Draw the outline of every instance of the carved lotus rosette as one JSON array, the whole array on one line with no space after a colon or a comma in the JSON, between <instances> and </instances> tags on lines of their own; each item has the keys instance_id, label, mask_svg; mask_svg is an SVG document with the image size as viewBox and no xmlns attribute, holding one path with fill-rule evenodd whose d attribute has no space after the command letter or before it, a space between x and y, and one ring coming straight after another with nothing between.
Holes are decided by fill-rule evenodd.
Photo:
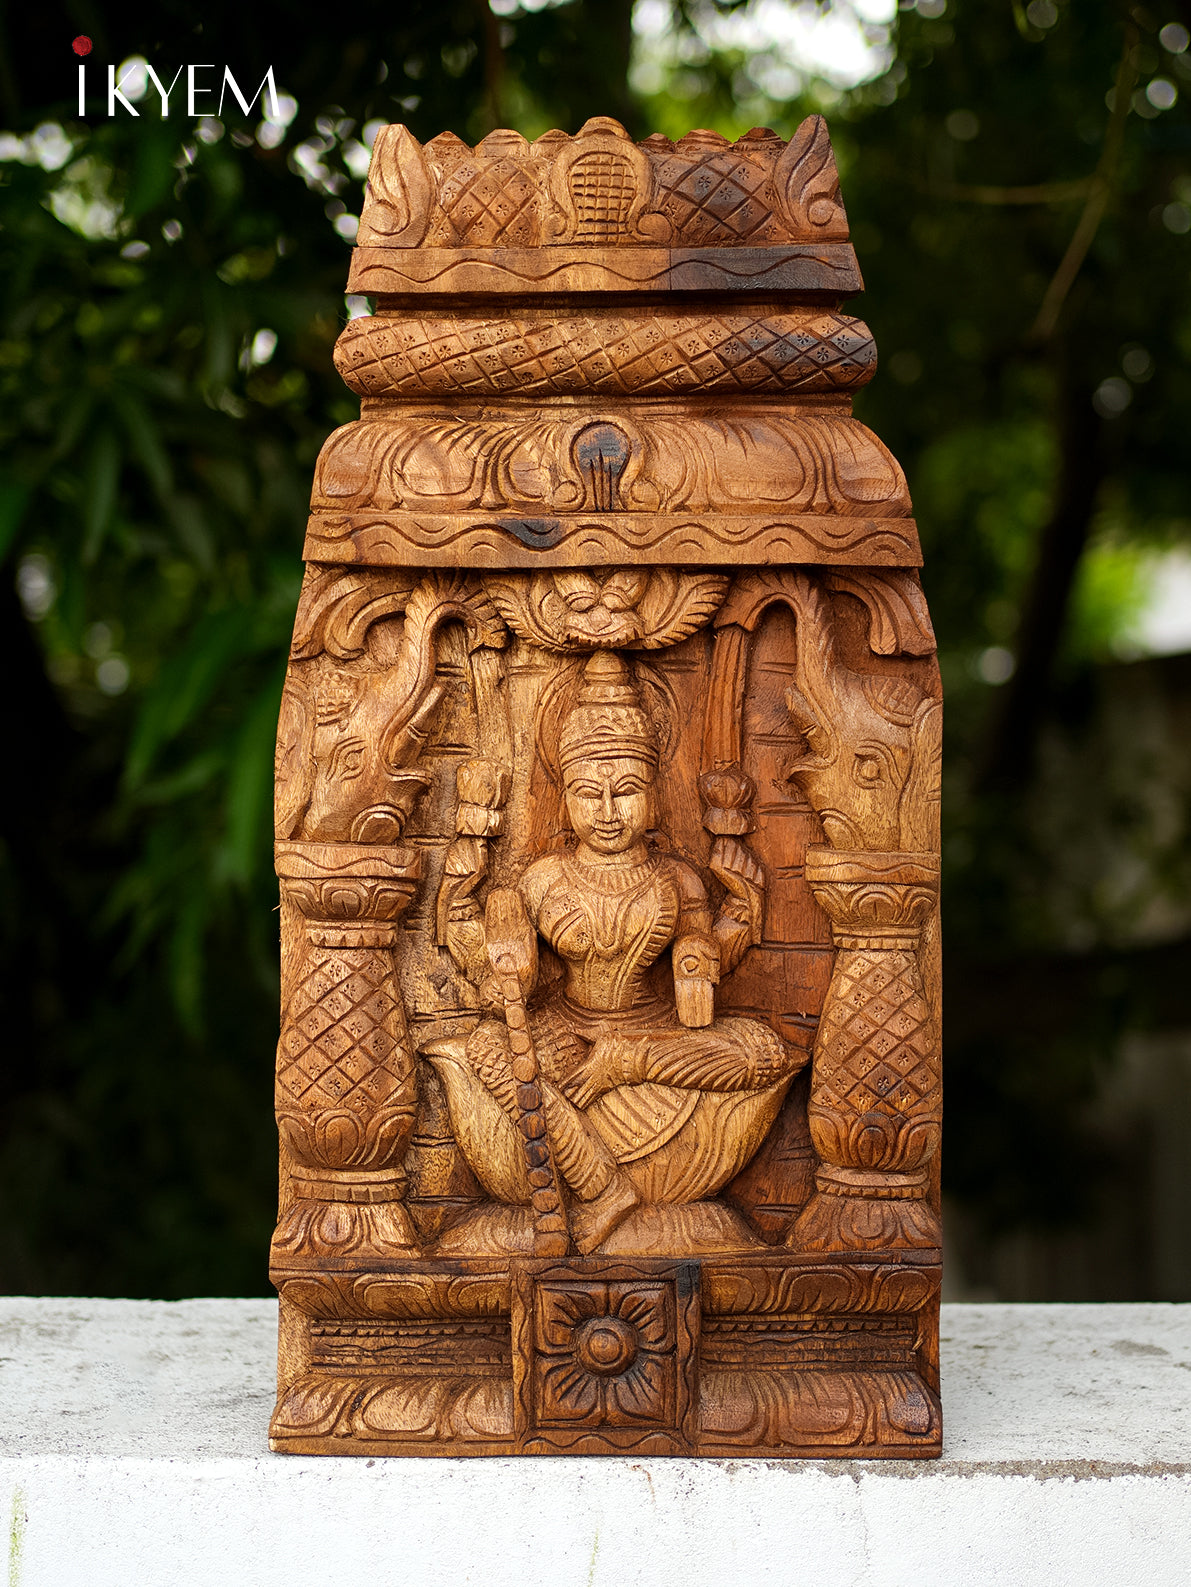
<instances>
[{"instance_id":1,"label":"carved lotus rosette","mask_svg":"<svg viewBox=\"0 0 1191 1587\"><path fill-rule=\"evenodd\" d=\"M639 1452L674 1454L689 1452L696 1430L700 1276L697 1264L592 1259L577 1267L528 1262L514 1270L512 1296L515 1414L521 1452L538 1454Z\"/></svg>"}]
</instances>

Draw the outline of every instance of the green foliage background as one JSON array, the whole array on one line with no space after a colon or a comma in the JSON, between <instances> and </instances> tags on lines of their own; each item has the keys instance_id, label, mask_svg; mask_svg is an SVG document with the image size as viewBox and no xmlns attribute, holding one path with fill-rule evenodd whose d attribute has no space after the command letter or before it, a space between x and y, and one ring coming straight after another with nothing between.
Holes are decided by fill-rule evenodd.
<instances>
[{"instance_id":1,"label":"green foliage background","mask_svg":"<svg viewBox=\"0 0 1191 1587\"><path fill-rule=\"evenodd\" d=\"M1143 854L1134 892L1104 900L1088 855L1064 871L1052 834L1082 816L1079 762L1057 777L1044 766L1046 744L1093 723L1152 552L1189 539L1184 441L1191 412L1191 133L1188 55L1162 46L1176 4L926 0L896 16L887 71L848 93L809 77L779 98L770 60L716 32L735 0L677 0L661 33L657 0L635 49L629 0L568 0L531 9L466 0L293 13L292 7L82 3L9 13L0 40L0 93L10 137L0 169L0 546L11 761L1 784L5 1105L0 1126L0 1283L11 1290L164 1296L262 1292L276 1168L270 1099L276 994L275 890L270 855L271 749L312 468L323 437L357 410L332 367L368 123L403 119L422 140L448 128L472 142L500 123L533 135L611 112L636 135L708 125L733 136L762 121L788 135L808 110L828 111L884 369L858 408L904 462L916 500L948 694L949 1186L984 1237L1029 1225L1092 1219L1119 1166L1086 1123L1086 1107L1125 1029L1191 1023L1177 971L1188 928L1186 820L1160 840L1136 798L1105 814L1106 852ZM133 117L101 114L104 68L137 54L169 76L180 62L226 62L253 87L268 64L297 108L284 132L258 137L258 115L161 119L152 87ZM90 114L78 117L71 38L92 36ZM1017 671L1000 689L985 681L991 652L1013 652ZM1159 112L1145 90L1158 77L1178 90L1177 104ZM1138 931L1163 894L1165 926Z\"/></svg>"}]
</instances>

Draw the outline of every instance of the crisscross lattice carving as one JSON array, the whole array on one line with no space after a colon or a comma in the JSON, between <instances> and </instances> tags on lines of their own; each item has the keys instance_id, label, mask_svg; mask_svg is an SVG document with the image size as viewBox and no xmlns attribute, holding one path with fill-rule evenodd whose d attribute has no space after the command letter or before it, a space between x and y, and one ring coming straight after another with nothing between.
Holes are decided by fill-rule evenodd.
<instances>
[{"instance_id":1,"label":"crisscross lattice carving","mask_svg":"<svg viewBox=\"0 0 1191 1587\"><path fill-rule=\"evenodd\" d=\"M671 220L676 235L686 247L731 244L759 246L786 241L787 230L774 213L768 190L773 161L771 155L767 166L744 157L733 147L694 161L676 156L656 169L657 208Z\"/></svg>"},{"instance_id":2,"label":"crisscross lattice carving","mask_svg":"<svg viewBox=\"0 0 1191 1587\"><path fill-rule=\"evenodd\" d=\"M337 368L351 387L365 395L580 391L625 392L724 389L737 391L853 388L870 379L877 361L871 333L861 321L831 312L801 317L731 315L578 316L555 319L360 318L342 334L336 352Z\"/></svg>"},{"instance_id":3,"label":"crisscross lattice carving","mask_svg":"<svg viewBox=\"0 0 1191 1587\"><path fill-rule=\"evenodd\" d=\"M939 1107L940 1087L933 1056L935 1041L930 1012L925 1000L916 955L910 951L881 949L840 950L831 993L823 1012L819 1046L816 1056L820 1103L860 1113L881 1112L897 1117Z\"/></svg>"},{"instance_id":4,"label":"crisscross lattice carving","mask_svg":"<svg viewBox=\"0 0 1191 1587\"><path fill-rule=\"evenodd\" d=\"M535 169L522 159L463 161L443 176L437 199L449 222L457 245L476 247L507 246L531 246L538 242L540 179Z\"/></svg>"},{"instance_id":5,"label":"crisscross lattice carving","mask_svg":"<svg viewBox=\"0 0 1191 1587\"><path fill-rule=\"evenodd\" d=\"M384 1102L405 1084L412 1062L411 1055L394 1036L391 1022L400 1015L399 995L388 951L368 949L311 950L304 975L294 989L284 1019L278 1084L281 1092L306 1108L347 1107L366 1112Z\"/></svg>"}]
</instances>

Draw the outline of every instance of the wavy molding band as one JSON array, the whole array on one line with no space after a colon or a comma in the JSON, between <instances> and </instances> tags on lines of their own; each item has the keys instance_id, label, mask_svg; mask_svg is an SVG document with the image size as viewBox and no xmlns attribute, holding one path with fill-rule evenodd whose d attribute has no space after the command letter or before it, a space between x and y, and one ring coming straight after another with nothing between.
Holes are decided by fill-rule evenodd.
<instances>
[{"instance_id":1,"label":"wavy molding band","mask_svg":"<svg viewBox=\"0 0 1191 1587\"><path fill-rule=\"evenodd\" d=\"M482 521L460 515L369 514L311 515L303 555L311 563L499 569L614 567L631 562L662 566L677 561L691 567L746 565L762 560L790 563L918 567L921 557L914 520L835 519L809 514L786 520L750 517L654 516L563 519L505 519Z\"/></svg>"},{"instance_id":2,"label":"wavy molding band","mask_svg":"<svg viewBox=\"0 0 1191 1587\"><path fill-rule=\"evenodd\" d=\"M320 452L311 502L313 513L374 511L458 514L468 510L535 519L586 512L670 517L686 513L778 518L798 513L832 519L909 517L910 503L903 472L883 444L861 422L841 413L784 413L745 405L720 407L715 414L680 415L667 403L610 417L599 405L477 414L404 407L377 413L333 432Z\"/></svg>"}]
</instances>

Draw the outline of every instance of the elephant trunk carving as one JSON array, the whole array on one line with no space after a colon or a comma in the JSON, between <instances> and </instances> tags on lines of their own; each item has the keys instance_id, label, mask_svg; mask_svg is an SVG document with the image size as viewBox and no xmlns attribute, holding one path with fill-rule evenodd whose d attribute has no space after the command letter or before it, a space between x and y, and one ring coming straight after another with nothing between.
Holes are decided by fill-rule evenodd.
<instances>
[{"instance_id":1,"label":"elephant trunk carving","mask_svg":"<svg viewBox=\"0 0 1191 1587\"><path fill-rule=\"evenodd\" d=\"M436 641L443 625L452 620L464 625L470 646L498 641L494 616L464 593L456 576L431 575L408 596L399 638L385 632L392 624L379 619L373 626L372 653L359 663L340 666L323 656L302 676L291 676L283 701L279 740L279 839L380 844L397 842L415 802L429 783L426 774L414 765L444 695L443 685L435 679Z\"/></svg>"}]
</instances>

